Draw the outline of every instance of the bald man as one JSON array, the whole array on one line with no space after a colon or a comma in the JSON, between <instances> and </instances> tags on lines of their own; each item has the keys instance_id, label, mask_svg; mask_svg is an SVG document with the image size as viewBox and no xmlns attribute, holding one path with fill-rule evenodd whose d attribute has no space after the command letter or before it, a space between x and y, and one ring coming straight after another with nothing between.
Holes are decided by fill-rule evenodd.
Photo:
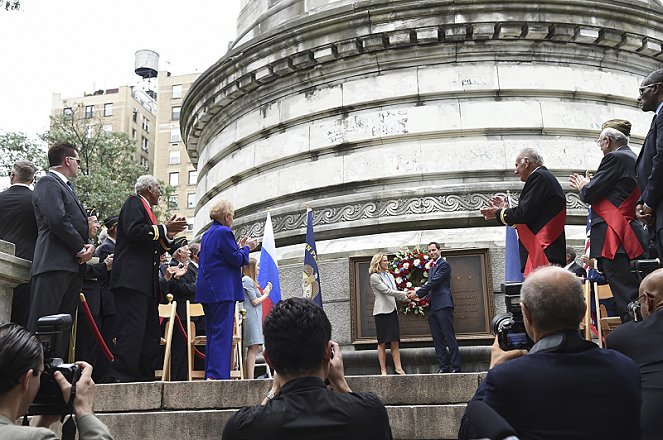
<instances>
[{"instance_id":1,"label":"bald man","mask_svg":"<svg viewBox=\"0 0 663 440\"><path fill-rule=\"evenodd\" d=\"M520 438L547 440L611 439L615 440L639 438L640 398L640 380L637 365L629 358L612 350L601 349L595 344L581 338L578 329L586 308L580 279L564 268L547 266L533 271L524 281L521 291L521 305L526 331L535 344L528 353L523 350L502 351L497 343L492 346L491 368L471 401L481 401L490 406L513 427ZM473 439L481 436L466 414L462 420L458 440ZM587 423L594 419L598 423Z\"/></svg>"},{"instance_id":2,"label":"bald man","mask_svg":"<svg viewBox=\"0 0 663 440\"><path fill-rule=\"evenodd\" d=\"M663 428L660 419L660 410L663 406L663 342L663 287L663 269L658 269L647 276L641 283L639 293L639 300L644 321L638 322L630 322L620 326L609 334L607 338L607 346L628 356L636 362L640 368L642 388L642 403L641 414L642 440L660 439Z\"/></svg>"}]
</instances>

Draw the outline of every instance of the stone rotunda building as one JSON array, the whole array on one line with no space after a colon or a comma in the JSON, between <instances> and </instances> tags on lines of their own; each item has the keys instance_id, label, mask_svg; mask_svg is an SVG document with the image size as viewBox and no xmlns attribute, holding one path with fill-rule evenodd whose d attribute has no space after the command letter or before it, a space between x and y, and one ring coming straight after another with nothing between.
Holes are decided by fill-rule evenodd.
<instances>
[{"instance_id":1,"label":"stone rotunda building","mask_svg":"<svg viewBox=\"0 0 663 440\"><path fill-rule=\"evenodd\" d=\"M567 203L567 237L575 247L583 244L586 207L568 184L569 173L596 169L602 156L595 143L603 120L620 117L633 122L631 143L637 153L653 117L637 107L638 85L646 74L663 66L663 5L657 0L560 1L394 0L243 0L238 23L238 37L229 52L199 77L184 101L181 116L182 135L199 173L195 227L199 236L209 224L209 209L219 198L230 199L236 207L234 233L261 238L267 210L271 213L279 253L283 296L300 295L306 206L313 208L324 304L334 326L334 337L344 344L352 343L351 320L355 282L351 275L352 258L438 240L448 249L487 248L490 256L487 283L496 292L504 278L504 228L484 221L478 211L494 193L512 192L516 199L523 185L513 173L515 155L524 147L535 147L565 188Z\"/></svg>"}]
</instances>

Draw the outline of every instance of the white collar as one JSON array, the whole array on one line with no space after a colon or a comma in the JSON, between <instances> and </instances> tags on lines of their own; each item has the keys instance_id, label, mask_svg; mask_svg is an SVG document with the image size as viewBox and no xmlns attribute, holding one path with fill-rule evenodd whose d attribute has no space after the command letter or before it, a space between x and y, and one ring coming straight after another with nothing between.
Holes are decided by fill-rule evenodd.
<instances>
[{"instance_id":1,"label":"white collar","mask_svg":"<svg viewBox=\"0 0 663 440\"><path fill-rule=\"evenodd\" d=\"M66 184L70 180L61 173L60 172L53 169L48 170L57 176Z\"/></svg>"},{"instance_id":2,"label":"white collar","mask_svg":"<svg viewBox=\"0 0 663 440\"><path fill-rule=\"evenodd\" d=\"M30 185L23 183L15 183L10 186L23 186L29 188L31 191L32 189L32 185Z\"/></svg>"}]
</instances>

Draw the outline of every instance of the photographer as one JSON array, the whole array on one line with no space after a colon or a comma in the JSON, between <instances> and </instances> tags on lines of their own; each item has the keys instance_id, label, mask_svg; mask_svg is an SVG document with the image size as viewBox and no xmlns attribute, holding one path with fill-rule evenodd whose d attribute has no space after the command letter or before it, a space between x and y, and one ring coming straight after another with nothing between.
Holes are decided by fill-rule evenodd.
<instances>
[{"instance_id":1,"label":"photographer","mask_svg":"<svg viewBox=\"0 0 663 440\"><path fill-rule=\"evenodd\" d=\"M495 343L492 348L491 368L471 401L482 401L494 410L513 427L520 438L535 438L540 440L583 439L597 438L618 440L639 438L640 400L640 381L638 369L634 362L623 355L611 350L599 349L597 345L581 338L578 329L585 311L581 281L572 273L559 267L546 266L532 272L523 283L521 291L521 304L526 332L535 343L529 353L522 350L504 351ZM465 413L459 433L459 440L476 438L476 428ZM598 423L588 423L591 419Z\"/></svg>"},{"instance_id":2,"label":"photographer","mask_svg":"<svg viewBox=\"0 0 663 440\"><path fill-rule=\"evenodd\" d=\"M644 321L638 322L632 321L620 326L610 333L607 338L607 346L624 354L634 360L640 367L642 390L641 423L642 431L642 440L661 439L660 410L663 405L663 346L660 342L663 338L663 269L658 269L647 276L641 283L639 301Z\"/></svg>"},{"instance_id":3,"label":"photographer","mask_svg":"<svg viewBox=\"0 0 663 440\"><path fill-rule=\"evenodd\" d=\"M0 324L0 440L18 440L22 439L39 440L49 440L58 438L53 431L46 428L58 420L60 416L41 416L33 417L30 427L16 425L15 421L26 412L32 403L40 387L40 382L44 369L42 346L37 338L25 329L13 323ZM93 412L94 394L94 383L91 378L92 367L84 362L77 363L83 371L81 377L76 383L77 393L72 405L79 431L79 438L83 440L112 439L109 429L96 418ZM65 400L69 398L71 386L60 372L56 372L54 377L61 389Z\"/></svg>"}]
</instances>

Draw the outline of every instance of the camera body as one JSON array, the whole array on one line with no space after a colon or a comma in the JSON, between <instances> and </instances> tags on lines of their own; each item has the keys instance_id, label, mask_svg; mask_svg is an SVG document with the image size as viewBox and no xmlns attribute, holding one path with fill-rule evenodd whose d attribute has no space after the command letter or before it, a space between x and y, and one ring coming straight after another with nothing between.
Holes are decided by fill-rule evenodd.
<instances>
[{"instance_id":1,"label":"camera body","mask_svg":"<svg viewBox=\"0 0 663 440\"><path fill-rule=\"evenodd\" d=\"M36 335L42 343L44 358L44 370L41 376L39 390L32 404L28 410L28 415L63 415L67 408L60 388L54 377L55 372L59 371L72 384L78 381L82 372L77 364L64 364L61 354L67 351L69 339L69 330L72 324L72 317L66 313L59 315L50 315L38 319Z\"/></svg>"},{"instance_id":2,"label":"camera body","mask_svg":"<svg viewBox=\"0 0 663 440\"><path fill-rule=\"evenodd\" d=\"M502 286L505 293L505 303L507 312L502 314L498 314L493 317L491 324L492 333L497 336L499 347L505 351L520 349L530 350L534 343L526 332L523 315L520 306L520 288L523 283L510 283Z\"/></svg>"},{"instance_id":3,"label":"camera body","mask_svg":"<svg viewBox=\"0 0 663 440\"><path fill-rule=\"evenodd\" d=\"M640 282L648 275L661 267L661 263L659 258L654 259L643 259L633 260L630 262L631 270L636 276Z\"/></svg>"}]
</instances>

